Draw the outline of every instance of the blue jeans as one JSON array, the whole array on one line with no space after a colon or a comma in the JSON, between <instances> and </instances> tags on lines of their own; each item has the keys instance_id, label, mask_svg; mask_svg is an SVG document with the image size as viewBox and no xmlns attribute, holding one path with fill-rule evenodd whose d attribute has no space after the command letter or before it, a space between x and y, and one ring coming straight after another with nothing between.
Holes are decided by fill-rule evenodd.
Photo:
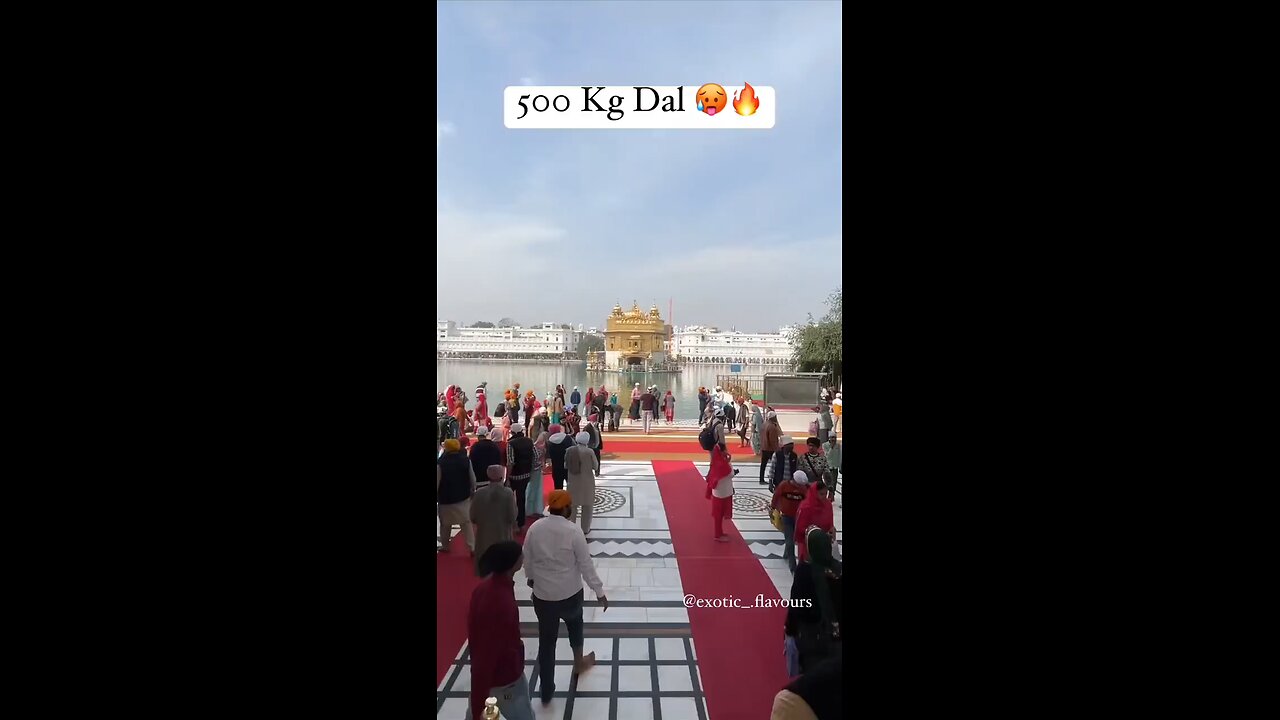
<instances>
[{"instance_id":1,"label":"blue jeans","mask_svg":"<svg viewBox=\"0 0 1280 720\"><path fill-rule=\"evenodd\" d=\"M523 673L516 681L506 686L491 688L489 696L497 698L499 710L504 720L534 720L527 677ZM468 715L466 720L470 720L472 716Z\"/></svg>"},{"instance_id":2,"label":"blue jeans","mask_svg":"<svg viewBox=\"0 0 1280 720\"><path fill-rule=\"evenodd\" d=\"M786 560L790 570L794 573L796 569L796 564L795 543L794 539L796 526L796 521L795 517L783 515L782 519L784 538L784 559Z\"/></svg>"}]
</instances>

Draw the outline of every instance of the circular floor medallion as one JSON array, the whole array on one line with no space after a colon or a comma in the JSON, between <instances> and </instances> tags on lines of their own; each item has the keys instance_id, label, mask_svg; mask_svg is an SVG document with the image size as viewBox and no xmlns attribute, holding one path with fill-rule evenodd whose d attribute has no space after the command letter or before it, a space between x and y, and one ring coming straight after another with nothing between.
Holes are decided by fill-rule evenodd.
<instances>
[{"instance_id":1,"label":"circular floor medallion","mask_svg":"<svg viewBox=\"0 0 1280 720\"><path fill-rule=\"evenodd\" d=\"M733 499L733 509L735 513L762 514L766 515L770 513L771 496L751 491L736 492Z\"/></svg>"},{"instance_id":2,"label":"circular floor medallion","mask_svg":"<svg viewBox=\"0 0 1280 720\"><path fill-rule=\"evenodd\" d=\"M593 514L596 515L612 512L620 509L625 505L626 501L625 496L618 492L608 489L596 488L593 505Z\"/></svg>"}]
</instances>

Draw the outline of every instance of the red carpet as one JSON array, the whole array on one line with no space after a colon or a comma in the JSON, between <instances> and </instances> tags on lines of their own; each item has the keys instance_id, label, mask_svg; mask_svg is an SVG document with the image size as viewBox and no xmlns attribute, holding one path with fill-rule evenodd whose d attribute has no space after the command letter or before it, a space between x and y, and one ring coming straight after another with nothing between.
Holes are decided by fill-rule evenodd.
<instances>
[{"instance_id":1,"label":"red carpet","mask_svg":"<svg viewBox=\"0 0 1280 720\"><path fill-rule=\"evenodd\" d=\"M437 553L436 576L437 608L437 688L444 679L467 637L467 618L471 594L480 579L474 576L473 561L466 548L465 542L460 535L452 539L448 556ZM551 474L545 474L543 478L543 507L547 497L555 487ZM523 533L516 537L517 541L523 543L524 537Z\"/></svg>"},{"instance_id":2,"label":"red carpet","mask_svg":"<svg viewBox=\"0 0 1280 720\"><path fill-rule=\"evenodd\" d=\"M787 610L780 608L690 608L688 612L692 633L697 649L710 720L769 720L774 696L788 683L783 652L783 626ZM779 599L777 590L736 529L726 520L725 530L731 539L727 544L714 542L710 502L705 497L705 482L691 462L652 462L668 520L684 592L701 599L736 598L744 605L753 604L758 593L769 599Z\"/></svg>"},{"instance_id":3,"label":"red carpet","mask_svg":"<svg viewBox=\"0 0 1280 720\"><path fill-rule=\"evenodd\" d=\"M611 442L607 440L602 455L613 453L703 453L709 461L709 452L703 449L696 439L687 440L671 440L667 441L653 440L622 441ZM726 434L726 440L730 454L736 455L740 453L755 455L749 448L738 448L740 440L736 434Z\"/></svg>"},{"instance_id":4,"label":"red carpet","mask_svg":"<svg viewBox=\"0 0 1280 720\"><path fill-rule=\"evenodd\" d=\"M464 541L459 534L451 542L449 555L437 554L436 571L437 612L437 688L444 679L467 637L467 617L472 592L481 579L475 577L473 561ZM536 510L527 509L527 512L540 512L545 507L547 496L555 489L552 477L550 473L543 475L543 507ZM522 544L525 536L521 533L515 537Z\"/></svg>"},{"instance_id":5,"label":"red carpet","mask_svg":"<svg viewBox=\"0 0 1280 720\"><path fill-rule=\"evenodd\" d=\"M460 533L451 542L448 554L436 553L437 637L437 688L444 679L467 637L467 622L471 593L480 580L475 577L473 560Z\"/></svg>"}]
</instances>

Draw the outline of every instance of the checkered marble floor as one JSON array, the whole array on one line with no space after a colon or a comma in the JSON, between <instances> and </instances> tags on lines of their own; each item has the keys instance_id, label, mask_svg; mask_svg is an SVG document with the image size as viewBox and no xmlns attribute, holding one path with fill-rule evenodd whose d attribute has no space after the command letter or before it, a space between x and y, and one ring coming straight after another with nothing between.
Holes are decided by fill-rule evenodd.
<instances>
[{"instance_id":1,"label":"checkered marble floor","mask_svg":"<svg viewBox=\"0 0 1280 720\"><path fill-rule=\"evenodd\" d=\"M572 656L563 624L556 650L556 692L551 705L543 706L538 698L536 617L523 571L516 573L515 586L535 717L562 720L708 720L697 663L696 645L691 635L678 564L652 464L638 461L606 461L597 484L596 513L587 542L611 605L606 613L584 582L585 651L596 651L598 666L579 676L570 677ZM733 521L783 598L790 595L791 575L782 557L782 537L768 520L768 491L757 483L758 464L740 464ZM453 720L465 717L470 686L469 656L465 645L437 691L437 717ZM836 511L837 536L842 538L842 520ZM694 463L700 473L707 472L707 463Z\"/></svg>"}]
</instances>

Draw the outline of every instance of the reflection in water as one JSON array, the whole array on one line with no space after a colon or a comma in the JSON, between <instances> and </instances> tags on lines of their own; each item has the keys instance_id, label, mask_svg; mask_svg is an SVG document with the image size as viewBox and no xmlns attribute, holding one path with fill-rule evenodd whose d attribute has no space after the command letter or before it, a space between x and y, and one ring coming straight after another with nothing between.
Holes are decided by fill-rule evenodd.
<instances>
[{"instance_id":1,"label":"reflection in water","mask_svg":"<svg viewBox=\"0 0 1280 720\"><path fill-rule=\"evenodd\" d=\"M588 385L598 388L603 383L611 393L619 390L619 402L625 410L630 404L630 389L638 382L643 388L651 384L657 385L661 395L670 389L676 398L676 419L692 420L697 413L697 392L699 386L714 387L717 375L729 375L729 365L706 365L688 366L679 373L647 374L640 372L630 374L587 372L584 364L555 364L501 360L437 360L437 375L435 392L441 392L450 384L460 385L468 395L468 409L473 407L474 391L481 381L487 381L490 398L489 407L494 408L494 398L501 398L504 390L519 381L522 395L526 390L534 390L541 398L560 384L565 386L567 398L576 384L584 396ZM763 374L763 368L748 366L746 374Z\"/></svg>"}]
</instances>

